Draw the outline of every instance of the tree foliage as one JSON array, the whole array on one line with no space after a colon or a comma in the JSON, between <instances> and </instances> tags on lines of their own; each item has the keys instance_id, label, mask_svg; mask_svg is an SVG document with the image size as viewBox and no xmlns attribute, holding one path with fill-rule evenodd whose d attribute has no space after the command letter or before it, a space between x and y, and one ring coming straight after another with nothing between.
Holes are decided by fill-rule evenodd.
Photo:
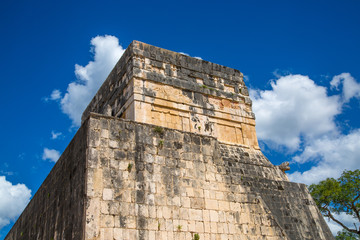
<instances>
[{"instance_id":1,"label":"tree foliage","mask_svg":"<svg viewBox=\"0 0 360 240\"><path fill-rule=\"evenodd\" d=\"M344 171L340 178L336 179L332 178L328 178L324 180L317 184L313 184L309 186L309 190L317 205L319 209L324 216L329 218L344 228L348 232L356 234L360 237L360 230L359 226L360 222L360 169L353 171ZM349 227L345 225L345 224L338 220L338 214L343 213L350 215L354 218L354 227ZM350 238L339 238L342 239L352 239Z\"/></svg>"},{"instance_id":2,"label":"tree foliage","mask_svg":"<svg viewBox=\"0 0 360 240\"><path fill-rule=\"evenodd\" d=\"M337 240L357 240L359 239L357 234L346 231L348 230L343 230L338 232L336 237L334 238Z\"/></svg>"}]
</instances>

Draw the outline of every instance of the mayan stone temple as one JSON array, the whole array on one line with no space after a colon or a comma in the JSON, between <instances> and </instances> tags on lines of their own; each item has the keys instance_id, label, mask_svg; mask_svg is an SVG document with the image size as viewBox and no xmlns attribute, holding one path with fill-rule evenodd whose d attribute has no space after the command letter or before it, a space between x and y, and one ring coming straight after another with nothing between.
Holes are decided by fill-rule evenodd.
<instances>
[{"instance_id":1,"label":"mayan stone temple","mask_svg":"<svg viewBox=\"0 0 360 240\"><path fill-rule=\"evenodd\" d=\"M289 182L285 172L287 165L274 166L260 151L255 130L255 117L252 111L251 101L240 71L139 42L134 40L127 49L84 112L82 118L82 125L54 167L5 239L10 240L28 239L59 240L67 239L86 240L191 240L195 239L206 240L315 239L334 239L322 216L318 210L305 185Z\"/></svg>"}]
</instances>

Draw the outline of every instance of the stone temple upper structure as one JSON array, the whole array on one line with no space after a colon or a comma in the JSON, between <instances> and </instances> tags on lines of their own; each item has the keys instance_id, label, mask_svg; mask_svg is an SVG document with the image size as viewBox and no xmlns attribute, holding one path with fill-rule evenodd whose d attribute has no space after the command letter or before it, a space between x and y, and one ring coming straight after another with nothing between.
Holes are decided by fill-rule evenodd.
<instances>
[{"instance_id":1,"label":"stone temple upper structure","mask_svg":"<svg viewBox=\"0 0 360 240\"><path fill-rule=\"evenodd\" d=\"M198 237L202 240L247 240L268 239L273 240L334 239L321 214L304 184L289 182L283 168L273 165L262 153L258 145L255 128L255 117L252 111L249 95L240 71L139 42L133 40L82 115L82 125L52 170L6 237L5 240L31 239L58 240L66 239L93 240L165 240L169 239L190 240Z\"/></svg>"},{"instance_id":2,"label":"stone temple upper structure","mask_svg":"<svg viewBox=\"0 0 360 240\"><path fill-rule=\"evenodd\" d=\"M242 73L237 70L149 45L134 40L84 112L82 119L86 120L90 112L95 112L132 120L137 122L153 124L173 129L216 137L219 141L237 144L252 148L259 149L255 131L255 117L251 109L251 102L248 91L244 83Z\"/></svg>"}]
</instances>

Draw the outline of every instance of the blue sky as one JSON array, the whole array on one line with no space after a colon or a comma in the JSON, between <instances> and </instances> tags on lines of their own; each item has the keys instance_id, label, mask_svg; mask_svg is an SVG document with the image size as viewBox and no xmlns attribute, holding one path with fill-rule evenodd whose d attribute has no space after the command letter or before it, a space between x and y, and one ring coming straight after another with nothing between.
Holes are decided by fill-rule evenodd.
<instances>
[{"instance_id":1,"label":"blue sky","mask_svg":"<svg viewBox=\"0 0 360 240\"><path fill-rule=\"evenodd\" d=\"M0 182L0 239L4 238L22 209L34 194L53 166L59 153L63 151L75 134L77 127L73 113L82 107L71 105L76 99L86 105L86 97L68 87L70 83L90 92L103 80L125 48L134 40L142 41L153 45L199 57L205 60L238 69L246 75L246 84L251 90L257 122L257 129L263 152L275 165L287 160L291 162L290 179L310 184L326 177L338 177L342 170L357 168L360 145L359 99L360 95L360 30L360 1L183 1L179 2L161 1L82 1L4 1L0 2L1 91L0 100L2 113L0 120L1 135ZM71 98L65 99L66 92Z\"/></svg>"}]
</instances>

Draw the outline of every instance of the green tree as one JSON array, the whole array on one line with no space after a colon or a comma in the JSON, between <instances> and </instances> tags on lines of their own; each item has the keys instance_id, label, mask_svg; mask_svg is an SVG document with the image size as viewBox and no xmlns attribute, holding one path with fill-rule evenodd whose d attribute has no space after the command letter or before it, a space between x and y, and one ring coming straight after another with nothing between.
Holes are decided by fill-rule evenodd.
<instances>
[{"instance_id":1,"label":"green tree","mask_svg":"<svg viewBox=\"0 0 360 240\"><path fill-rule=\"evenodd\" d=\"M355 240L360 239L357 236L357 234L349 232L345 230L343 230L338 232L336 237L334 238L337 240Z\"/></svg>"},{"instance_id":2,"label":"green tree","mask_svg":"<svg viewBox=\"0 0 360 240\"><path fill-rule=\"evenodd\" d=\"M360 237L360 230L359 226L360 222L360 169L353 171L344 171L338 179L328 178L317 184L313 184L309 186L309 190L319 209L324 216L329 218L341 226L345 230L351 234L346 235L346 233L340 232L342 238L337 239L355 239L353 238L345 238L352 235ZM354 227L349 227L337 219L340 213L344 213L350 215L354 218Z\"/></svg>"}]
</instances>

